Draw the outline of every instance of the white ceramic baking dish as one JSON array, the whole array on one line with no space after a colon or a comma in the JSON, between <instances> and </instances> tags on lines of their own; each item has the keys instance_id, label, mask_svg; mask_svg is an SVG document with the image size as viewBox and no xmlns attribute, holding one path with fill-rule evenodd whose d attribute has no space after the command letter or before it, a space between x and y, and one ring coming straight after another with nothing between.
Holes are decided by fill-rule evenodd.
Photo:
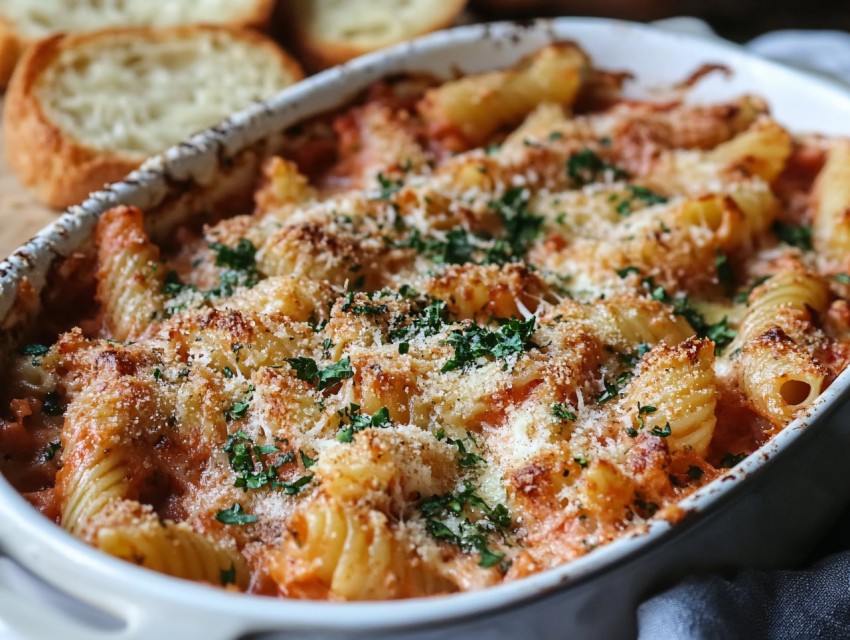
<instances>
[{"instance_id":1,"label":"white ceramic baking dish","mask_svg":"<svg viewBox=\"0 0 850 640\"><path fill-rule=\"evenodd\" d=\"M850 455L850 372L844 372L810 411L737 467L681 503L687 517L674 527L661 520L641 533L600 548L565 566L510 584L453 596L380 603L338 603L291 601L232 594L147 571L106 556L71 537L32 508L0 477L0 556L0 618L25 637L77 639L202 638L209 640L351 638L615 638L633 636L635 605L652 590L691 571L728 567L789 565L806 554L819 533L835 519L850 494L845 471ZM150 231L162 237L178 221L232 190L245 190L255 172L258 154L275 148L278 131L306 117L342 104L370 82L395 72L427 70L445 76L506 66L550 40L576 40L601 68L634 72L638 91L678 82L704 63L722 63L734 71L730 77L714 76L702 82L693 93L693 99L718 100L749 91L767 97L778 120L793 130L850 135L850 92L834 84L755 58L727 43L660 31L646 26L596 19L560 19L546 22L463 27L374 54L309 79L152 160L125 181L95 195L43 231L0 266L0 344L9 345L29 327L33 317L14 299L24 276L39 289L64 277L58 266L66 256L86 251L97 215L117 202L135 203L148 211ZM55 596L34 596L32 581L43 581L111 616L97 628L55 611Z\"/></svg>"}]
</instances>

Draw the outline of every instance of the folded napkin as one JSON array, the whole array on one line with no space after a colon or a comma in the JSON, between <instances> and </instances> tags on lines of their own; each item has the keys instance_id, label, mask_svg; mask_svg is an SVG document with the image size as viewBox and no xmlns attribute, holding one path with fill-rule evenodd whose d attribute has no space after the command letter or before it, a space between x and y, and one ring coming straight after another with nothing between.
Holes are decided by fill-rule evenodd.
<instances>
[{"instance_id":1,"label":"folded napkin","mask_svg":"<svg viewBox=\"0 0 850 640\"><path fill-rule=\"evenodd\" d=\"M689 577L674 587L647 600L638 608L639 639L644 640L708 640L734 638L782 640L833 639L850 638L850 550L835 552L837 540L843 549L850 549L850 510L827 537L832 542L822 546L813 564L800 570L757 571L747 570L731 576L710 575ZM850 84L850 34L836 31L778 31L760 36L746 46L753 52L808 71L813 71ZM677 19L658 26L710 36L705 24L689 19Z\"/></svg>"}]
</instances>

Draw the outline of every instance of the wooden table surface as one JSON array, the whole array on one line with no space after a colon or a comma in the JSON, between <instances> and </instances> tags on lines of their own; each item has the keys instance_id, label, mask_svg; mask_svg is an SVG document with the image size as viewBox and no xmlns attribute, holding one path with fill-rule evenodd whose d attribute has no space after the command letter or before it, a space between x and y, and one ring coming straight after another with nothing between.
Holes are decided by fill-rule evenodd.
<instances>
[{"instance_id":1,"label":"wooden table surface","mask_svg":"<svg viewBox=\"0 0 850 640\"><path fill-rule=\"evenodd\" d=\"M6 162L5 157L5 148L0 134L0 259L5 258L24 242L33 236L39 230L57 218L59 214L40 204L28 189L21 184ZM3 104L0 100L0 111Z\"/></svg>"}]
</instances>

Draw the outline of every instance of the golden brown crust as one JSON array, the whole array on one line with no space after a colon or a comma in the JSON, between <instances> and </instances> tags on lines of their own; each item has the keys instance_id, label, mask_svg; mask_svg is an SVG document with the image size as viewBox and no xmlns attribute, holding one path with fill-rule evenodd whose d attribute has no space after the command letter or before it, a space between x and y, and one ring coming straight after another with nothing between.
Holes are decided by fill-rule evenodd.
<instances>
[{"instance_id":1,"label":"golden brown crust","mask_svg":"<svg viewBox=\"0 0 850 640\"><path fill-rule=\"evenodd\" d=\"M311 29L306 23L303 8L308 2L292 2L289 15L293 21L293 34L299 56L310 71L318 71L347 61L375 50L374 48L358 46L352 43L325 37ZM444 10L439 20L423 24L407 34L405 39L412 39L428 33L449 27L463 10L467 0L446 0Z\"/></svg>"},{"instance_id":2,"label":"golden brown crust","mask_svg":"<svg viewBox=\"0 0 850 640\"><path fill-rule=\"evenodd\" d=\"M8 86L15 68L22 56L35 41L16 31L14 25L6 18L0 15L0 89ZM254 6L247 11L241 18L220 25L235 28L249 28L265 30L268 26L275 4L275 0L254 0Z\"/></svg>"},{"instance_id":3,"label":"golden brown crust","mask_svg":"<svg viewBox=\"0 0 850 640\"><path fill-rule=\"evenodd\" d=\"M53 36L43 40L27 50L14 74L6 96L3 118L3 129L7 161L24 184L32 188L40 199L53 208L64 209L85 199L87 195L109 183L120 179L140 165L145 157L137 155L124 155L87 146L58 127L43 110L36 91L39 79L62 51L72 49L100 39L107 39L119 34L138 34L139 38L162 40L173 38L188 38L202 31L223 31L273 52L280 64L297 82L305 75L299 64L269 38L253 30L213 26L179 26L166 28L111 29L92 33Z\"/></svg>"}]
</instances>

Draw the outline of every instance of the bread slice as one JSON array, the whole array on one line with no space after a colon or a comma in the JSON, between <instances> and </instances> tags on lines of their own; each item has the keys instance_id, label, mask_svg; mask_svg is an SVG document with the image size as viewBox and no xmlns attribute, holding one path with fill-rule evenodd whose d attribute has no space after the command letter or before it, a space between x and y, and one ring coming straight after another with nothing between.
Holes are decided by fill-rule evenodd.
<instances>
[{"instance_id":1,"label":"bread slice","mask_svg":"<svg viewBox=\"0 0 850 640\"><path fill-rule=\"evenodd\" d=\"M271 40L254 31L210 26L191 26L154 29L107 30L93 33L51 37L34 45L25 55L14 74L6 98L3 122L7 161L25 185L34 187L37 196L50 206L62 209L81 200L90 192L120 178L150 156L219 121L231 113L273 94L304 76L300 66Z\"/></svg>"},{"instance_id":2,"label":"bread slice","mask_svg":"<svg viewBox=\"0 0 850 640\"><path fill-rule=\"evenodd\" d=\"M13 0L0 0L0 86L7 85L15 65L25 49L37 40L60 33L79 33L109 28L162 27L202 23L241 27L265 27L274 6L274 0Z\"/></svg>"},{"instance_id":3,"label":"bread slice","mask_svg":"<svg viewBox=\"0 0 850 640\"><path fill-rule=\"evenodd\" d=\"M466 0L298 0L291 3L294 35L303 58L310 69L320 69L339 64L357 56L449 26L465 8Z\"/></svg>"}]
</instances>

